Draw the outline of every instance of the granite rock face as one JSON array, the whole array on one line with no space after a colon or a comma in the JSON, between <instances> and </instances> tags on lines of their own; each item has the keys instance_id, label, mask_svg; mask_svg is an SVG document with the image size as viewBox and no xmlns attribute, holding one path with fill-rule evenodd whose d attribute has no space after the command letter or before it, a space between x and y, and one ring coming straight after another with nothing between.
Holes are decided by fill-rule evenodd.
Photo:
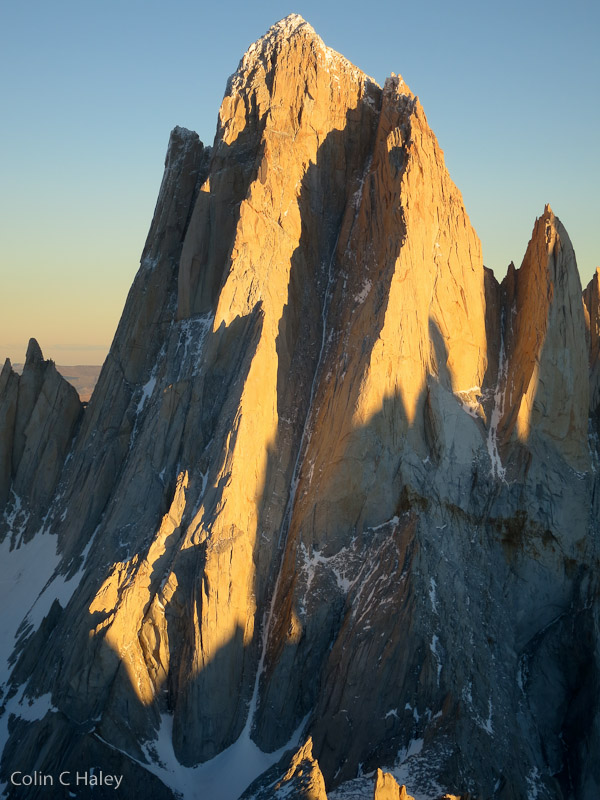
<instances>
[{"instance_id":1,"label":"granite rock face","mask_svg":"<svg viewBox=\"0 0 600 800\"><path fill-rule=\"evenodd\" d=\"M572 468L585 470L590 465L587 441L589 397L589 382L581 379L586 375L588 356L586 345L584 308L580 299L581 291L573 248L564 228L548 206L536 224L520 271L510 270L503 284L505 300L502 310L505 339L503 343L503 383L501 390L506 400L499 423L499 435L504 442L515 441L531 443L532 437L549 438Z\"/></svg>"},{"instance_id":2,"label":"granite rock face","mask_svg":"<svg viewBox=\"0 0 600 800\"><path fill-rule=\"evenodd\" d=\"M600 276L600 268L597 268L592 279L584 291L584 311L588 338L590 373L590 414L596 416L600 407Z\"/></svg>"},{"instance_id":3,"label":"granite rock face","mask_svg":"<svg viewBox=\"0 0 600 800\"><path fill-rule=\"evenodd\" d=\"M373 800L415 800L412 796L408 795L404 785L399 786L391 773L385 773L379 768L376 773L375 786L374 791Z\"/></svg>"},{"instance_id":4,"label":"granite rock face","mask_svg":"<svg viewBox=\"0 0 600 800\"><path fill-rule=\"evenodd\" d=\"M323 776L312 752L312 740L310 736L303 746L298 749L296 753L291 756L287 770L282 775L280 764L276 765L268 771L245 791L241 800L282 800L289 797L293 797L299 800L327 800L327 796Z\"/></svg>"},{"instance_id":5,"label":"granite rock face","mask_svg":"<svg viewBox=\"0 0 600 800\"><path fill-rule=\"evenodd\" d=\"M20 521L29 516L38 524L50 503L81 416L82 408L77 392L57 371L53 362L44 360L41 349L35 339L30 339L22 375L16 374L7 358L0 376L0 504L9 508L15 522L18 515Z\"/></svg>"},{"instance_id":6,"label":"granite rock face","mask_svg":"<svg viewBox=\"0 0 600 800\"><path fill-rule=\"evenodd\" d=\"M56 543L58 560L28 599L3 688L4 781L16 770L77 771L82 757L126 776L129 786L151 797L206 796L219 800L282 797L331 798L402 796L400 786L422 799L448 796L593 800L600 790L598 587L598 280L582 295L573 249L561 223L548 207L537 221L522 266L499 283L483 266L480 245L417 96L394 74L382 88L322 42L305 20L291 14L250 47L227 85L212 149L181 127L172 132L161 189L142 260L106 363L70 450L55 458L53 470L34 474L27 458L27 417L35 391L5 367L0 378L0 475L6 535L17 527L9 497L11 488L45 516L27 523L28 542ZM9 797L36 798L35 787L9 788ZM96 787L93 797L113 796L114 789Z\"/></svg>"}]
</instances>

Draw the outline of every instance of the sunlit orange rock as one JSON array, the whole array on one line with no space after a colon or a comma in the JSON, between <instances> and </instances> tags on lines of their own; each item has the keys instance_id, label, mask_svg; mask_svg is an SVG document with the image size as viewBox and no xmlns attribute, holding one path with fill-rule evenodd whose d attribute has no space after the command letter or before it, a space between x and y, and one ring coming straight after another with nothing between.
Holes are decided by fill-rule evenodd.
<instances>
[{"instance_id":1,"label":"sunlit orange rock","mask_svg":"<svg viewBox=\"0 0 600 800\"><path fill-rule=\"evenodd\" d=\"M581 287L573 249L565 229L547 205L544 214L536 222L529 245L520 270L511 269L503 284L507 288L503 312L504 334L505 382L503 386L503 412L499 425L503 441L516 440L525 443L534 435L541 435L549 439L572 467L585 471L589 464L587 440L589 393L584 311L581 301Z\"/></svg>"},{"instance_id":2,"label":"sunlit orange rock","mask_svg":"<svg viewBox=\"0 0 600 800\"><path fill-rule=\"evenodd\" d=\"M415 800L412 796L407 794L406 786L398 784L392 774L383 772L381 769L377 769L374 791L373 800Z\"/></svg>"}]
</instances>

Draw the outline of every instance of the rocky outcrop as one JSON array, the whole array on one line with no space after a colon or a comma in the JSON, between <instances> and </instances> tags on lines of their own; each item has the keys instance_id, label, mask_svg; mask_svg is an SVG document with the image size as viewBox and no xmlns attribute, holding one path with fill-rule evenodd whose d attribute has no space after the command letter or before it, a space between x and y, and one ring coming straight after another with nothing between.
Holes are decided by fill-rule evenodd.
<instances>
[{"instance_id":1,"label":"rocky outcrop","mask_svg":"<svg viewBox=\"0 0 600 800\"><path fill-rule=\"evenodd\" d=\"M13 370L9 359L6 359L0 375L0 505L4 506L9 496L13 472L13 443L19 380L18 376Z\"/></svg>"},{"instance_id":2,"label":"rocky outcrop","mask_svg":"<svg viewBox=\"0 0 600 800\"><path fill-rule=\"evenodd\" d=\"M303 746L298 749L291 757L287 770L282 774L277 766L268 772L245 792L240 800L275 800L292 797L302 800L327 800L324 780L317 761L313 758L312 747L312 740L310 736Z\"/></svg>"},{"instance_id":3,"label":"rocky outcrop","mask_svg":"<svg viewBox=\"0 0 600 800\"><path fill-rule=\"evenodd\" d=\"M597 268L593 277L583 292L585 323L588 336L590 375L590 413L596 417L600 404L600 288L599 284L600 278L600 268Z\"/></svg>"},{"instance_id":4,"label":"rocky outcrop","mask_svg":"<svg viewBox=\"0 0 600 800\"><path fill-rule=\"evenodd\" d=\"M600 783L593 757L598 751L597 440L588 437L588 350L576 263L567 235L549 207L537 222L522 266L499 284L482 263L480 245L418 99L395 74L381 88L322 42L305 20L291 14L250 47L228 84L212 150L183 128L172 132L158 203L140 266L108 357L52 499L46 501L45 525L59 543L60 564L44 584L21 629L4 689L6 737L2 771L76 769L76 754L91 752L98 763L120 764L137 790L153 796L206 792L216 800L280 796L372 796L376 770L386 768L377 792L398 791L400 779L419 797L437 797L443 792L511 800L531 795L592 800ZM12 374L6 367L0 381L6 429L22 430ZM23 786L19 798L36 797Z\"/></svg>"},{"instance_id":5,"label":"rocky outcrop","mask_svg":"<svg viewBox=\"0 0 600 800\"><path fill-rule=\"evenodd\" d=\"M11 503L4 509L5 516L17 514L22 521L29 514L30 525L39 523L47 508L56 487L82 413L82 407L76 391L57 371L53 362L44 360L41 350L35 339L30 339L25 364L21 376L15 373L7 359L0 376L0 507L6 506L12 492Z\"/></svg>"},{"instance_id":6,"label":"rocky outcrop","mask_svg":"<svg viewBox=\"0 0 600 800\"><path fill-rule=\"evenodd\" d=\"M590 467L587 441L589 392L585 338L585 321L581 298L581 288L572 245L565 230L548 205L544 214L537 221L521 267L518 271L511 268L503 283L505 296L502 310L504 339L503 409L499 424L499 434L504 442L515 441L525 443L538 436L552 440L554 446L571 467L582 470Z\"/></svg>"},{"instance_id":7,"label":"rocky outcrop","mask_svg":"<svg viewBox=\"0 0 600 800\"><path fill-rule=\"evenodd\" d=\"M445 794L441 796L439 800L475 800L470 793L466 793L468 794L461 795Z\"/></svg>"},{"instance_id":8,"label":"rocky outcrop","mask_svg":"<svg viewBox=\"0 0 600 800\"><path fill-rule=\"evenodd\" d=\"M392 774L383 772L379 768L376 773L374 793L373 800L415 800L412 796L407 794L406 787L397 783Z\"/></svg>"}]
</instances>

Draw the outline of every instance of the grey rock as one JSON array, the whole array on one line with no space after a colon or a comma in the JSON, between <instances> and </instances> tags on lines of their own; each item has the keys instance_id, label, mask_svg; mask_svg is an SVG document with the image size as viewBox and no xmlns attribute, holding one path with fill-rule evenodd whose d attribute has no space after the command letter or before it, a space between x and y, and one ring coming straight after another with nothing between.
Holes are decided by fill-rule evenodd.
<instances>
[{"instance_id":1,"label":"grey rock","mask_svg":"<svg viewBox=\"0 0 600 800\"><path fill-rule=\"evenodd\" d=\"M5 363L0 379L0 403L3 411L0 435L0 499L5 518L12 513L18 513L24 521L23 533L26 539L35 533L54 493L82 415L82 406L76 391L57 371L53 362L44 360L41 349L35 339L30 339L25 364L21 376L12 371L9 360Z\"/></svg>"}]
</instances>

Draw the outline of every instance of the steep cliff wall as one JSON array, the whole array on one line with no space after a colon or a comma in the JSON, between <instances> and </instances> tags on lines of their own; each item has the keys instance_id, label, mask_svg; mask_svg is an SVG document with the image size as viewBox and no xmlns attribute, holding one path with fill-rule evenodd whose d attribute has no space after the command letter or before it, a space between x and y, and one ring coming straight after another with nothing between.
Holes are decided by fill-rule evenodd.
<instances>
[{"instance_id":1,"label":"steep cliff wall","mask_svg":"<svg viewBox=\"0 0 600 800\"><path fill-rule=\"evenodd\" d=\"M22 375L15 373L8 358L0 374L0 508L5 507L8 515L12 515L14 523L19 516L19 524L25 524L25 516L37 526L46 511L57 484L82 412L82 407L76 391L57 371L53 362L44 360L41 350L35 339L30 339Z\"/></svg>"},{"instance_id":2,"label":"steep cliff wall","mask_svg":"<svg viewBox=\"0 0 600 800\"><path fill-rule=\"evenodd\" d=\"M76 771L83 762L123 774L124 784L153 797L298 797L393 796L403 784L419 798L438 798L443 792L514 800L528 796L592 800L599 789L597 540L597 441L594 418L597 294L588 288L584 308L573 250L564 228L548 207L537 222L522 266L499 284L482 263L480 245L417 97L394 74L382 88L324 44L303 19L291 14L250 47L226 88L213 149L205 148L194 133L176 127L171 136L162 185L146 247L110 352L68 458L46 483L31 472L24 496L44 511L44 526L24 520L25 540L58 546L58 555L28 594L27 610L7 641L15 648L3 688L4 781L15 770ZM1 443L12 430L10 448L0 449L0 488L14 475L27 401L17 394L14 374L6 366L0 378ZM8 796L34 799L36 789L8 785ZM3 525L13 535L18 521L7 506ZM113 796L113 788L96 787L94 797ZM20 550L6 554L16 565Z\"/></svg>"}]
</instances>

